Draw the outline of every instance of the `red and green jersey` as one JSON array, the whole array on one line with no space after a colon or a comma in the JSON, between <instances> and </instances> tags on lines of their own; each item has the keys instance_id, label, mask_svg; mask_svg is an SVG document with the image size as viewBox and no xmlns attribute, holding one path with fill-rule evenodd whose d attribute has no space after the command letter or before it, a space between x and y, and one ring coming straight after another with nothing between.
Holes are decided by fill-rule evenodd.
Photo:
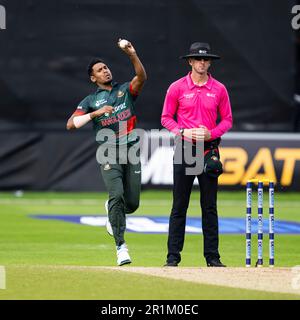
<instances>
[{"instance_id":1,"label":"red and green jersey","mask_svg":"<svg viewBox=\"0 0 300 320\"><path fill-rule=\"evenodd\" d=\"M135 143L137 140L137 136L134 130L136 123L136 117L134 107L134 105L137 95L131 88L130 81L123 84L113 83L112 89L110 91L99 88L96 92L89 95L81 101L73 115L81 115L95 111L107 105L114 107L114 112L111 114L105 114L99 117L93 118L93 126L96 136L96 141L101 144L101 143L105 142L104 137L109 131L104 129L110 129L114 132L116 139L114 144L121 145L131 143Z\"/></svg>"}]
</instances>

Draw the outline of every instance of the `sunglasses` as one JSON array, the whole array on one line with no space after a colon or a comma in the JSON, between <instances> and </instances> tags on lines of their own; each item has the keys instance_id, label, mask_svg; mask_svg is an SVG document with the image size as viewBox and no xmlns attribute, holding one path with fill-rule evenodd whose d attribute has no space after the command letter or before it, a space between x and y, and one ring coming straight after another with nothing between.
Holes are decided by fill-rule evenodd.
<instances>
[{"instance_id":1,"label":"sunglasses","mask_svg":"<svg viewBox=\"0 0 300 320\"><path fill-rule=\"evenodd\" d=\"M199 61L204 60L205 61L209 61L210 59L211 58L201 57L193 57L195 60Z\"/></svg>"}]
</instances>

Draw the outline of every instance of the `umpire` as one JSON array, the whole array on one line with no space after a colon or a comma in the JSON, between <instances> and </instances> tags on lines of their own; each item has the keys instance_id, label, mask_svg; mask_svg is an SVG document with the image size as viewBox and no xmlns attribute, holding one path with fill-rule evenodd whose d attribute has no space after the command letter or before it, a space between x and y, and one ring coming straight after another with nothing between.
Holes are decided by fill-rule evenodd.
<instances>
[{"instance_id":1,"label":"umpire","mask_svg":"<svg viewBox=\"0 0 300 320\"><path fill-rule=\"evenodd\" d=\"M224 85L212 77L208 71L212 60L219 59L219 56L211 53L209 44L197 42L191 45L189 53L181 58L186 59L191 69L188 74L170 85L165 98L161 121L163 126L183 140L194 141L204 141L204 171L197 176L201 193L202 224L204 243L204 256L208 267L226 267L220 260L219 247L219 237L217 207L218 176L222 173L222 165L219 159L219 152L218 148L220 137L232 127L232 115L230 103L227 91ZM188 175L186 170L189 165L183 160L180 164L174 161L173 168L174 172L173 197L173 204L169 222L168 249L166 266L178 266L181 260L181 253L183 249L186 223L186 215L195 175ZM221 120L217 123L218 114ZM192 147L196 149L196 143Z\"/></svg>"}]
</instances>

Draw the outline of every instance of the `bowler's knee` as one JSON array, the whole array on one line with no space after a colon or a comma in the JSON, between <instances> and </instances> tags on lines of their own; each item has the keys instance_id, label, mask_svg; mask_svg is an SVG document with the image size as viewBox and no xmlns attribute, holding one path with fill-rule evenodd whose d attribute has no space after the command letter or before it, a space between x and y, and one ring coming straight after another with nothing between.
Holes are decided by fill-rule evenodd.
<instances>
[{"instance_id":1,"label":"bowler's knee","mask_svg":"<svg viewBox=\"0 0 300 320\"><path fill-rule=\"evenodd\" d=\"M134 200L136 201L132 201L126 202L126 214L130 214L136 211L139 207L139 200Z\"/></svg>"}]
</instances>

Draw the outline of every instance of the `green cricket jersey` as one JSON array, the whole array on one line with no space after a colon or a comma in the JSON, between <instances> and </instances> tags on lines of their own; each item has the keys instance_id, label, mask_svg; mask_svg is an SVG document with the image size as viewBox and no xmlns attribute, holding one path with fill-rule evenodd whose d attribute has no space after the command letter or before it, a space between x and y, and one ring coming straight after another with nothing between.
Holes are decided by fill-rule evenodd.
<instances>
[{"instance_id":1,"label":"green cricket jersey","mask_svg":"<svg viewBox=\"0 0 300 320\"><path fill-rule=\"evenodd\" d=\"M110 115L108 114L92 119L97 142L100 144L107 141L107 135L113 132L116 139L109 139L109 143L116 145L132 144L136 142L138 138L134 130L136 123L136 117L134 108L134 104L137 96L131 88L129 81L123 84L114 83L111 91L106 90L99 88L96 92L89 95L81 101L73 115L81 115L95 111L107 105L114 107L114 112ZM111 131L101 129L110 129Z\"/></svg>"}]
</instances>

